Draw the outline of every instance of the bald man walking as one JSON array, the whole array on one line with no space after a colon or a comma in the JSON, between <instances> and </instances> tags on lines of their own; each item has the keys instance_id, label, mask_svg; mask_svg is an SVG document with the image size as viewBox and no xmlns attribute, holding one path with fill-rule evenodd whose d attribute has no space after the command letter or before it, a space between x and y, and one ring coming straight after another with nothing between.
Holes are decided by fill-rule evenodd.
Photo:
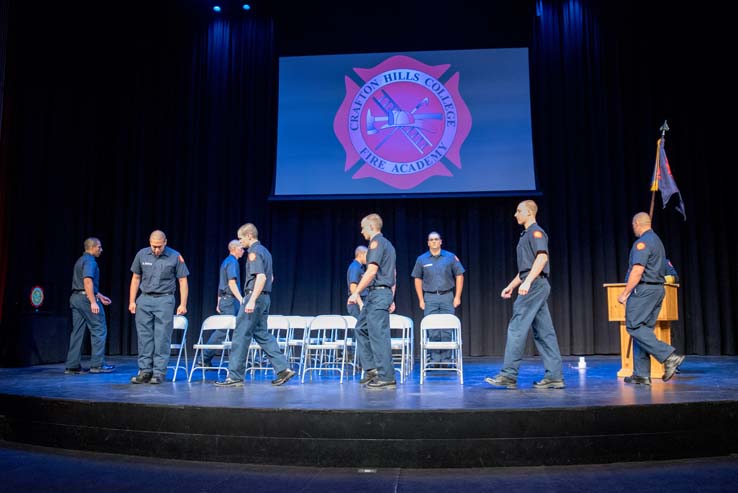
<instances>
[{"instance_id":1,"label":"bald man walking","mask_svg":"<svg viewBox=\"0 0 738 493\"><path fill-rule=\"evenodd\" d=\"M666 381L670 380L685 358L677 354L675 348L657 339L654 333L654 327L664 298L665 254L664 247L660 239L651 228L651 218L646 212L640 212L633 217L632 224L634 234L637 238L630 251L628 272L626 276L626 285L617 300L626 306L626 330L631 335L633 342L634 375L624 378L625 383L640 385L650 385L650 355L664 364L665 372L661 380Z\"/></svg>"}]
</instances>

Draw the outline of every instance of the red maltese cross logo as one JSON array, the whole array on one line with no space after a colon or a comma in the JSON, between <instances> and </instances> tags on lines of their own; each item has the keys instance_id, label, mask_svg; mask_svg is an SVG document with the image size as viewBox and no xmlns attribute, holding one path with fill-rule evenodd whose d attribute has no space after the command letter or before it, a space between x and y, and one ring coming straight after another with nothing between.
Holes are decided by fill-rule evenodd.
<instances>
[{"instance_id":1,"label":"red maltese cross logo","mask_svg":"<svg viewBox=\"0 0 738 493\"><path fill-rule=\"evenodd\" d=\"M410 190L433 176L453 177L452 166L461 170L460 148L470 132L472 121L471 115L459 92L459 73L447 74L450 64L429 66L407 56L393 56L372 68L353 68L361 81L361 86L351 77L345 76L346 95L334 118L334 132L346 152L345 171L353 173L352 179L375 178L396 189Z\"/></svg>"}]
</instances>

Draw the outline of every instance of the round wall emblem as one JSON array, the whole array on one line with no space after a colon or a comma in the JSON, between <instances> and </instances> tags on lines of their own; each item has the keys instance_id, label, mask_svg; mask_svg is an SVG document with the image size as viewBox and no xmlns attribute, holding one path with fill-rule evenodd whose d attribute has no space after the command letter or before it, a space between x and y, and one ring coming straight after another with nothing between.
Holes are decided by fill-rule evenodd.
<instances>
[{"instance_id":1,"label":"round wall emblem","mask_svg":"<svg viewBox=\"0 0 738 493\"><path fill-rule=\"evenodd\" d=\"M42 287L38 286L34 286L31 291L29 296L31 305L35 308L39 308L43 304L45 297L44 291Z\"/></svg>"}]
</instances>

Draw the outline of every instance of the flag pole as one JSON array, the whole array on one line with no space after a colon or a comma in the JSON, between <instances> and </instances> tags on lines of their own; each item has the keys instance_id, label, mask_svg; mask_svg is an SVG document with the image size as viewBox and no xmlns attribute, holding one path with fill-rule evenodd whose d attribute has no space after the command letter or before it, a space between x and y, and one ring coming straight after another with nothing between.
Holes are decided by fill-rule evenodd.
<instances>
[{"instance_id":1,"label":"flag pole","mask_svg":"<svg viewBox=\"0 0 738 493\"><path fill-rule=\"evenodd\" d=\"M661 139L657 145L655 164L654 170L652 187L651 188L652 194L649 213L649 217L653 220L653 216L656 192L658 188L659 158L660 158L660 146L663 145L663 139L665 139L665 134L669 129L666 119L663 124L660 128L661 132Z\"/></svg>"}]
</instances>

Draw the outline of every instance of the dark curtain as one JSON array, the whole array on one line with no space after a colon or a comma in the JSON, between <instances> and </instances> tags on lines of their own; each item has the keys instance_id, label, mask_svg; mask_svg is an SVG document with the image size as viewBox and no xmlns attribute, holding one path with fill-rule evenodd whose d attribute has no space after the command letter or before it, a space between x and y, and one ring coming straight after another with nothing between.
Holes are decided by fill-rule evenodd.
<instances>
[{"instance_id":1,"label":"dark curtain","mask_svg":"<svg viewBox=\"0 0 738 493\"><path fill-rule=\"evenodd\" d=\"M708 2L697 11L659 2L548 1L544 2L491 2L483 7L457 7L444 16L443 36L427 35L439 12L402 7L396 14L405 34L399 38L359 36L356 25L375 23L377 9L359 14L329 2L309 12L305 6L246 15L217 16L193 2L160 2L142 11L123 7L114 19L94 19L59 5L53 15L34 16L30 6L13 3L8 86L15 102L2 132L8 136L8 198L9 264L2 331L4 362L11 362L23 315L28 315L27 296L32 284L47 286L46 312L66 317L70 270L86 236L99 236L103 242L101 290L115 300L109 311L108 354L136 354L135 328L127 309L130 261L154 228L162 228L191 269L189 319L193 328L214 311L218 266L239 224L253 220L275 259L274 313L306 315L344 311L345 270L360 239L359 219L369 212L379 212L398 253L397 311L421 321L409 275L416 256L425 250L427 232L437 229L444 238L444 247L458 254L467 269L461 315L467 355L502 355L512 303L499 299L499 292L515 274L514 252L519 230L512 216L520 197L506 198L270 202L276 135L277 54L530 46L532 112L541 224L550 234L553 291L550 303L563 354L612 354L620 351L616 325L608 323L603 283L623 280L631 241L630 217L647 208L659 125L668 118L667 153L687 206L688 221L658 202L654 224L681 276L680 317L672 337L679 350L700 354L736 354L738 271L732 249L738 237L730 222L727 143L716 137L728 122L724 114L733 81L725 76L726 32Z\"/></svg>"},{"instance_id":2,"label":"dark curtain","mask_svg":"<svg viewBox=\"0 0 738 493\"><path fill-rule=\"evenodd\" d=\"M3 131L3 122L5 118L6 68L7 64L9 0L0 0L0 324L3 318L3 309L2 302L4 298L7 266L7 256L6 203L7 185L8 181L6 172L7 166L7 143Z\"/></svg>"}]
</instances>

